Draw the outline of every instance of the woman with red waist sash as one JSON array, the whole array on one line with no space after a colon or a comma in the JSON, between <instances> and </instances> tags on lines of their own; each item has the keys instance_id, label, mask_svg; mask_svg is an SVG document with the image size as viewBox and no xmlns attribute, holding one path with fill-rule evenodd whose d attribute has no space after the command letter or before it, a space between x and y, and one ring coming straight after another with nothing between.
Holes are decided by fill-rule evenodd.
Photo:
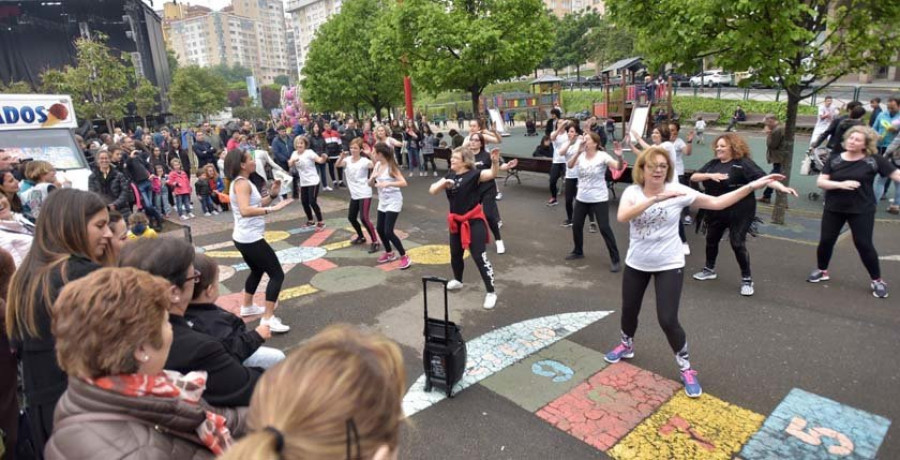
<instances>
[{"instance_id":1,"label":"woman with red waist sash","mask_svg":"<svg viewBox=\"0 0 900 460\"><path fill-rule=\"evenodd\" d=\"M432 184L429 190L433 196L445 190L450 206L448 221L451 257L451 266L455 277L447 285L448 290L455 291L463 288L462 280L464 268L464 250L468 249L479 270L487 292L483 306L486 309L494 309L497 299L494 287L493 268L487 258L486 247L489 238L487 218L480 203L479 185L494 179L499 171L500 153L499 149L493 149L490 154L491 160L491 169L476 170L473 154L468 150L459 148L454 150L450 158L450 170L445 177Z\"/></svg>"}]
</instances>

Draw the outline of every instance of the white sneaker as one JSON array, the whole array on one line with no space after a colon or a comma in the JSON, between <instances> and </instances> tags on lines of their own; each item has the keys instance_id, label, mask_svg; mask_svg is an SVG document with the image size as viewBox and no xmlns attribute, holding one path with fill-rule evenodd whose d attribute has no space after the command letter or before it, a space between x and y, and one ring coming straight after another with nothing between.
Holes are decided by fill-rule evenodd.
<instances>
[{"instance_id":1,"label":"white sneaker","mask_svg":"<svg viewBox=\"0 0 900 460\"><path fill-rule=\"evenodd\" d=\"M333 189L334 188L327 186L322 189L325 191L333 191Z\"/></svg>"},{"instance_id":2,"label":"white sneaker","mask_svg":"<svg viewBox=\"0 0 900 460\"><path fill-rule=\"evenodd\" d=\"M503 254L507 251L506 250L505 246L502 240L497 240L496 243L496 249L498 254Z\"/></svg>"},{"instance_id":3,"label":"white sneaker","mask_svg":"<svg viewBox=\"0 0 900 460\"><path fill-rule=\"evenodd\" d=\"M190 212L189 214L189 218L194 218L196 217L193 212Z\"/></svg>"},{"instance_id":4,"label":"white sneaker","mask_svg":"<svg viewBox=\"0 0 900 460\"><path fill-rule=\"evenodd\" d=\"M188 220L189 217L186 215L181 215L180 218L182 220Z\"/></svg>"},{"instance_id":5,"label":"white sneaker","mask_svg":"<svg viewBox=\"0 0 900 460\"><path fill-rule=\"evenodd\" d=\"M243 317L258 315L265 313L265 307L254 305L249 306L241 306L240 311L240 316Z\"/></svg>"},{"instance_id":6,"label":"white sneaker","mask_svg":"<svg viewBox=\"0 0 900 460\"><path fill-rule=\"evenodd\" d=\"M502 192L498 192L495 197L496 200L499 201L503 199L503 195Z\"/></svg>"},{"instance_id":7,"label":"white sneaker","mask_svg":"<svg viewBox=\"0 0 900 460\"><path fill-rule=\"evenodd\" d=\"M438 173L435 171L434 173L433 171L433 176L436 177L438 177Z\"/></svg>"},{"instance_id":8,"label":"white sneaker","mask_svg":"<svg viewBox=\"0 0 900 460\"><path fill-rule=\"evenodd\" d=\"M685 242L684 244L683 242L683 252L686 256L691 254L691 252L689 244Z\"/></svg>"},{"instance_id":9,"label":"white sneaker","mask_svg":"<svg viewBox=\"0 0 900 460\"><path fill-rule=\"evenodd\" d=\"M408 177L412 177L414 176L414 172L410 172L408 176Z\"/></svg>"},{"instance_id":10,"label":"white sneaker","mask_svg":"<svg viewBox=\"0 0 900 460\"><path fill-rule=\"evenodd\" d=\"M493 309L496 305L497 299L497 293L487 293L484 301L483 308L489 310Z\"/></svg>"},{"instance_id":11,"label":"white sneaker","mask_svg":"<svg viewBox=\"0 0 900 460\"><path fill-rule=\"evenodd\" d=\"M214 210L213 212L212 210L212 214L215 215L219 215L219 211Z\"/></svg>"},{"instance_id":12,"label":"white sneaker","mask_svg":"<svg viewBox=\"0 0 900 460\"><path fill-rule=\"evenodd\" d=\"M281 320L277 316L273 316L269 318L262 318L260 325L268 325L272 333L285 333L289 331L290 327L283 324Z\"/></svg>"},{"instance_id":13,"label":"white sneaker","mask_svg":"<svg viewBox=\"0 0 900 460\"><path fill-rule=\"evenodd\" d=\"M461 289L465 286L464 285L463 283L457 280L453 279L447 283L447 290L450 291L456 291Z\"/></svg>"},{"instance_id":14,"label":"white sneaker","mask_svg":"<svg viewBox=\"0 0 900 460\"><path fill-rule=\"evenodd\" d=\"M204 214L205 217L210 217L211 215L211 213L209 212L207 212L205 213Z\"/></svg>"}]
</instances>

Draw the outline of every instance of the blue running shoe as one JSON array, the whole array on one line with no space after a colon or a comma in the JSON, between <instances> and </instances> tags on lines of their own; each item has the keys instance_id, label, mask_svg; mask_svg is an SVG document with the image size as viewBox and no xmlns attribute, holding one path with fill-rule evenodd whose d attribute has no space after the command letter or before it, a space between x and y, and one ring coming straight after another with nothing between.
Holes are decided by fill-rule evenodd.
<instances>
[{"instance_id":1,"label":"blue running shoe","mask_svg":"<svg viewBox=\"0 0 900 460\"><path fill-rule=\"evenodd\" d=\"M633 346L630 347L625 344L620 342L620 344L610 352L604 355L605 360L610 363L616 363L623 359L629 359L634 357L634 351Z\"/></svg>"},{"instance_id":2,"label":"blue running shoe","mask_svg":"<svg viewBox=\"0 0 900 460\"><path fill-rule=\"evenodd\" d=\"M689 369L681 371L681 378L684 384L685 392L688 397L697 398L702 395L702 389L697 378L697 371L692 369Z\"/></svg>"}]
</instances>

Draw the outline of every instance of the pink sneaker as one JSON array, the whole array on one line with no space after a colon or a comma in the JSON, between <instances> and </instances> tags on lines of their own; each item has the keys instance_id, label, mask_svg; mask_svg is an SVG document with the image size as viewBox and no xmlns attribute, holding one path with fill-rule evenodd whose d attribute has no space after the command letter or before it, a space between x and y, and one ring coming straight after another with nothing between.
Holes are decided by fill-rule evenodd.
<instances>
[{"instance_id":1,"label":"pink sneaker","mask_svg":"<svg viewBox=\"0 0 900 460\"><path fill-rule=\"evenodd\" d=\"M385 252L378 258L377 263L381 264L390 262L396 260L397 257L392 253L394 252Z\"/></svg>"},{"instance_id":2,"label":"pink sneaker","mask_svg":"<svg viewBox=\"0 0 900 460\"><path fill-rule=\"evenodd\" d=\"M400 264L399 269L404 270L410 267L412 263L411 258L407 255L405 255L400 258Z\"/></svg>"}]
</instances>

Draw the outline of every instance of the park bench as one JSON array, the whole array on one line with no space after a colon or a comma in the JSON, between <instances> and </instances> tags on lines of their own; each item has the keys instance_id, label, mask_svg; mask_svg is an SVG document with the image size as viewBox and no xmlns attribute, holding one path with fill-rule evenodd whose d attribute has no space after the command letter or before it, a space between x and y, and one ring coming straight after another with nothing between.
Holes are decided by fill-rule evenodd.
<instances>
[{"instance_id":1,"label":"park bench","mask_svg":"<svg viewBox=\"0 0 900 460\"><path fill-rule=\"evenodd\" d=\"M702 116L707 125L710 126L714 124L721 118L721 114L718 112L695 112L691 118L692 121L696 121L698 116Z\"/></svg>"},{"instance_id":2,"label":"park bench","mask_svg":"<svg viewBox=\"0 0 900 460\"><path fill-rule=\"evenodd\" d=\"M748 114L745 121L740 121L736 124L743 127L752 127L759 126L763 125L764 121L765 114Z\"/></svg>"}]
</instances>

